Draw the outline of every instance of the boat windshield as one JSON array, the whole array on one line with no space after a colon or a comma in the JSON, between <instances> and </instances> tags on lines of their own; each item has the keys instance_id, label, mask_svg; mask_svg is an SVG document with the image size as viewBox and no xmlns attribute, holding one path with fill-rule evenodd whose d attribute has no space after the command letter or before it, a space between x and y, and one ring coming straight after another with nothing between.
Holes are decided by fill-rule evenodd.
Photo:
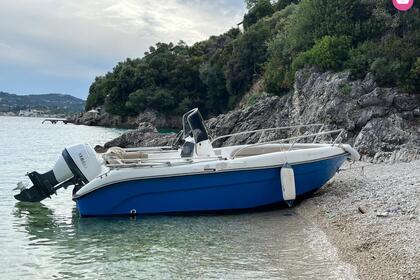
<instances>
[{"instance_id":1,"label":"boat windshield","mask_svg":"<svg viewBox=\"0 0 420 280\"><path fill-rule=\"evenodd\" d=\"M204 121L198 109L199 108L196 108L189 111L183 115L183 126L184 136L183 134L184 139L188 137L189 136L194 137L196 143L209 139L209 137L206 126L205 127Z\"/></svg>"}]
</instances>

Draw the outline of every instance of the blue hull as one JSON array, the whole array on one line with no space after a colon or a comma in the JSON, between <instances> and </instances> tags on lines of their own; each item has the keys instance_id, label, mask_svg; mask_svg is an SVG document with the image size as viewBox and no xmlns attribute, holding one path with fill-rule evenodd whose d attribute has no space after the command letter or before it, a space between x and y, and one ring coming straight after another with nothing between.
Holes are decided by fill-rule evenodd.
<instances>
[{"instance_id":1,"label":"blue hull","mask_svg":"<svg viewBox=\"0 0 420 280\"><path fill-rule=\"evenodd\" d=\"M280 167L263 169L243 170L174 177L147 179L123 182L104 187L76 199L79 211L82 216L129 215L133 209L139 214L182 212L212 211L233 210L254 208L282 202L283 198L280 182ZM296 193L298 197L315 191L322 187L328 180L332 178L345 160L347 155L342 155L335 157L318 161L293 165L295 179Z\"/></svg>"}]
</instances>

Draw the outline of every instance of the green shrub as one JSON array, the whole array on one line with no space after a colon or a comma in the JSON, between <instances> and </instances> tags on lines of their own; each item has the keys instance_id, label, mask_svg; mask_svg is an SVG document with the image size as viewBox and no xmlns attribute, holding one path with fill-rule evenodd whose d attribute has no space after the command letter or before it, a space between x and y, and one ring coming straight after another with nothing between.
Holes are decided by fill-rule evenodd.
<instances>
[{"instance_id":1,"label":"green shrub","mask_svg":"<svg viewBox=\"0 0 420 280\"><path fill-rule=\"evenodd\" d=\"M417 57L416 61L413 65L410 71L405 88L407 91L415 93L420 94L420 57Z\"/></svg>"},{"instance_id":2,"label":"green shrub","mask_svg":"<svg viewBox=\"0 0 420 280\"><path fill-rule=\"evenodd\" d=\"M298 9L297 5L292 4L280 11L275 13L272 17L276 22L274 30L276 36L268 42L268 57L267 61L264 65L264 88L266 92L279 95L286 93L292 88L293 80L293 74L291 68L292 59L293 55L287 30L291 23L294 15Z\"/></svg>"},{"instance_id":3,"label":"green shrub","mask_svg":"<svg viewBox=\"0 0 420 280\"><path fill-rule=\"evenodd\" d=\"M343 94L347 95L351 93L352 89L352 86L348 84L344 84L340 86L340 90Z\"/></svg>"},{"instance_id":4,"label":"green shrub","mask_svg":"<svg viewBox=\"0 0 420 280\"><path fill-rule=\"evenodd\" d=\"M397 82L405 72L406 64L398 60L388 59L384 57L381 57L374 60L370 67L370 71L374 74L375 79L380 86L396 86Z\"/></svg>"},{"instance_id":5,"label":"green shrub","mask_svg":"<svg viewBox=\"0 0 420 280\"><path fill-rule=\"evenodd\" d=\"M290 42L295 52L301 52L310 49L315 42L326 36L348 36L352 38L356 41L361 41L370 36L366 30L370 23L369 18L372 10L370 1L352 0L304 0L299 3L299 8L288 31Z\"/></svg>"},{"instance_id":6,"label":"green shrub","mask_svg":"<svg viewBox=\"0 0 420 280\"><path fill-rule=\"evenodd\" d=\"M258 92L258 93L253 94L248 100L246 104L246 107L250 107L254 106L261 97L262 96L262 92Z\"/></svg>"},{"instance_id":7,"label":"green shrub","mask_svg":"<svg viewBox=\"0 0 420 280\"><path fill-rule=\"evenodd\" d=\"M410 40L396 36L389 36L374 44L371 44L370 49L365 52L367 61L370 65L367 67L368 71L372 72L378 85L383 86L398 86L406 89L415 88L415 86L410 85L413 81L410 74L411 70L416 62L416 57L420 54L417 46L413 44Z\"/></svg>"},{"instance_id":8,"label":"green shrub","mask_svg":"<svg viewBox=\"0 0 420 280\"><path fill-rule=\"evenodd\" d=\"M377 55L378 48L378 44L371 41L367 41L362 43L357 47L350 50L349 54L349 58L345 65L346 65L346 68L350 69L352 78L356 79L360 79L365 77L365 76L369 70L370 66L374 60Z\"/></svg>"},{"instance_id":9,"label":"green shrub","mask_svg":"<svg viewBox=\"0 0 420 280\"><path fill-rule=\"evenodd\" d=\"M325 71L326 70L330 70L337 71L342 70L345 62L348 58L348 53L350 48L351 42L351 38L347 36L325 36L318 41L317 41L313 48L307 51L300 53L292 63L292 69L295 71L304 67L308 65L314 65Z\"/></svg>"}]
</instances>

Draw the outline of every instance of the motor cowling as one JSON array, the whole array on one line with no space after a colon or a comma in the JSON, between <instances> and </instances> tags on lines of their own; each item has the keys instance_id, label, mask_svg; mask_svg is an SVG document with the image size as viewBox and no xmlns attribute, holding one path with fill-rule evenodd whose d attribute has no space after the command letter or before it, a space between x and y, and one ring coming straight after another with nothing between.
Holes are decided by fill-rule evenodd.
<instances>
[{"instance_id":1,"label":"motor cowling","mask_svg":"<svg viewBox=\"0 0 420 280\"><path fill-rule=\"evenodd\" d=\"M33 186L27 189L22 189L20 193L14 196L17 200L28 202L38 202L54 194L59 188L71 185L75 186L74 192L78 190L82 186L95 178L101 172L101 163L94 150L89 144L78 144L65 148L57 160L52 170L42 174L35 171L27 174L33 184Z\"/></svg>"},{"instance_id":2,"label":"motor cowling","mask_svg":"<svg viewBox=\"0 0 420 280\"><path fill-rule=\"evenodd\" d=\"M85 181L86 183L94 179L100 173L101 169L101 163L94 149L88 144L78 144L65 148L62 153L62 156L66 163L69 168L74 175L79 177ZM60 175L59 170L58 169L56 175Z\"/></svg>"}]
</instances>

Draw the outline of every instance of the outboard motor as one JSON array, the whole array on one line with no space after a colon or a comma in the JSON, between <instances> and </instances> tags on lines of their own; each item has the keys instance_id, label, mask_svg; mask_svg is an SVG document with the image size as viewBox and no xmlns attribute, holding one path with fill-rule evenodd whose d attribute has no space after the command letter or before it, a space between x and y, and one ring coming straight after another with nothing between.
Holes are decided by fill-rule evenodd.
<instances>
[{"instance_id":1,"label":"outboard motor","mask_svg":"<svg viewBox=\"0 0 420 280\"><path fill-rule=\"evenodd\" d=\"M56 162L52 170L42 174L35 171L27 174L34 186L22 189L20 193L15 195L15 199L26 202L38 202L56 193L57 190L63 187L65 188L71 185L75 186L74 192L95 178L101 172L101 164L93 148L88 144L77 144L64 149L61 155Z\"/></svg>"}]
</instances>

